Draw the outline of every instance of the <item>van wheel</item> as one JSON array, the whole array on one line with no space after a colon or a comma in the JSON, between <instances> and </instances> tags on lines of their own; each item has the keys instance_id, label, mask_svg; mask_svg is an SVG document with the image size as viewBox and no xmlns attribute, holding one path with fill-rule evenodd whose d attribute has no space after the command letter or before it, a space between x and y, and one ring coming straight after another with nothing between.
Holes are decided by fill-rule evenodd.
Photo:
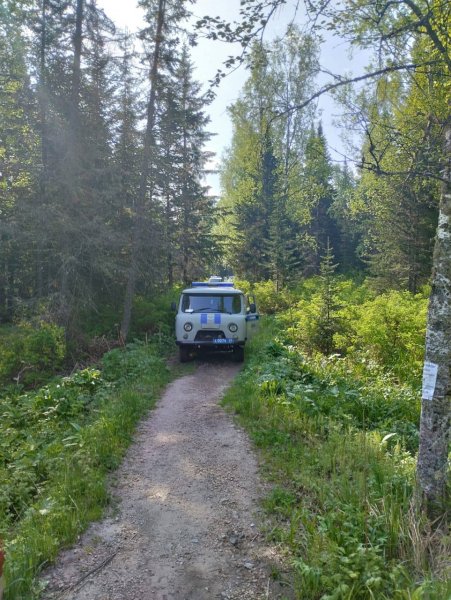
<instances>
[{"instance_id":1,"label":"van wheel","mask_svg":"<svg viewBox=\"0 0 451 600\"><path fill-rule=\"evenodd\" d=\"M185 363L183 362L188 362L189 358L189 350L188 348L184 346L180 346L179 348L179 352L180 362Z\"/></svg>"},{"instance_id":2,"label":"van wheel","mask_svg":"<svg viewBox=\"0 0 451 600\"><path fill-rule=\"evenodd\" d=\"M244 358L244 347L240 346L238 346L234 348L233 353L233 360L236 362L243 362Z\"/></svg>"}]
</instances>

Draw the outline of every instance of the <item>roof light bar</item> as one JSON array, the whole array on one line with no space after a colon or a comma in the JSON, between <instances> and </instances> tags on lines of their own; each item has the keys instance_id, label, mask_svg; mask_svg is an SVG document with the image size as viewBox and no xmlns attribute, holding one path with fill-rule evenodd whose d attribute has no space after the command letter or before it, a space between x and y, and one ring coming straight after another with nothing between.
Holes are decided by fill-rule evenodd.
<instances>
[{"instance_id":1,"label":"roof light bar","mask_svg":"<svg viewBox=\"0 0 451 600\"><path fill-rule=\"evenodd\" d=\"M192 282L191 287L218 287L233 288L234 284L230 282L219 282L215 283L203 282Z\"/></svg>"}]
</instances>

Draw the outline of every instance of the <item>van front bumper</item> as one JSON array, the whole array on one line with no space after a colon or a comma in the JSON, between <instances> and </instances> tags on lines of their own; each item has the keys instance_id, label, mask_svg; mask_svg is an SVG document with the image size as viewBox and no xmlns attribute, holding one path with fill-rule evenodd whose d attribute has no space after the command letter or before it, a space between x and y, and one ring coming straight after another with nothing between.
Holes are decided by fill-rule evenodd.
<instances>
[{"instance_id":1,"label":"van front bumper","mask_svg":"<svg viewBox=\"0 0 451 600\"><path fill-rule=\"evenodd\" d=\"M245 341L241 340L237 340L230 338L222 338L209 341L176 341L176 345L186 347L192 349L205 349L221 351L232 350L238 346L244 347Z\"/></svg>"}]
</instances>

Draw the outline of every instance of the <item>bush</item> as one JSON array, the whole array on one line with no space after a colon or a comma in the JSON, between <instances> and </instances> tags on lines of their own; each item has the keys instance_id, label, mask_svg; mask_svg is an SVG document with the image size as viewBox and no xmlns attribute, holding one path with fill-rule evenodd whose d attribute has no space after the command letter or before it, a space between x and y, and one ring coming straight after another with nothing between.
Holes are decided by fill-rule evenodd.
<instances>
[{"instance_id":1,"label":"bush","mask_svg":"<svg viewBox=\"0 0 451 600\"><path fill-rule=\"evenodd\" d=\"M395 376L398 380L418 386L420 380L424 351L426 317L428 300L425 294L414 295L408 292L391 291L375 297L365 284L358 285L351 281L337 277L334 286L334 299L335 307L328 319L324 320L324 296L321 292L321 280L317 277L306 281L297 289L296 294L301 297L291 308L277 316L284 325L286 338L298 348L307 353L324 352L325 347L324 340L333 333L332 351L349 357L359 371L383 371Z\"/></svg>"},{"instance_id":2,"label":"bush","mask_svg":"<svg viewBox=\"0 0 451 600\"><path fill-rule=\"evenodd\" d=\"M24 323L17 326L3 329L0 345L0 384L7 384L13 381L27 385L34 385L44 382L52 375L63 367L66 351L65 335L63 328L50 323L40 322L38 324Z\"/></svg>"},{"instance_id":3,"label":"bush","mask_svg":"<svg viewBox=\"0 0 451 600\"><path fill-rule=\"evenodd\" d=\"M159 332L169 333L174 326L174 314L170 308L171 302L179 297L179 290L174 289L157 297L149 298L139 296L134 299L131 326L131 337L136 336L140 337L144 334L148 334L152 335Z\"/></svg>"},{"instance_id":4,"label":"bush","mask_svg":"<svg viewBox=\"0 0 451 600\"><path fill-rule=\"evenodd\" d=\"M358 304L368 297L370 293L366 287L358 285L351 280L344 279L340 276L334 276L331 280L331 284L326 287L323 280L319 277L310 278L297 287L295 294L297 299L289 310L279 315L289 337L294 344L310 354L318 351L326 354L333 351L342 352L341 338L336 335L346 331L346 317L340 307ZM328 305L329 310L326 317L324 308Z\"/></svg>"},{"instance_id":5,"label":"bush","mask_svg":"<svg viewBox=\"0 0 451 600\"><path fill-rule=\"evenodd\" d=\"M350 306L341 311L342 318L347 322L347 332L336 335L336 343L357 360L374 361L385 369L391 372L401 380L418 383L424 355L426 317L428 300L422 295L413 295L408 292L391 291L367 301L358 306Z\"/></svg>"},{"instance_id":6,"label":"bush","mask_svg":"<svg viewBox=\"0 0 451 600\"><path fill-rule=\"evenodd\" d=\"M133 303L132 318L130 330L130 338L136 337L141 338L145 335L151 335L161 332L167 333L171 331L174 325L174 314L170 308L171 302L177 300L180 294L181 286L176 286L165 292L157 292L147 295L135 296ZM80 314L80 318L83 328L83 333L92 338L107 336L110 339L118 339L122 314L122 305L103 303L96 312L91 311Z\"/></svg>"},{"instance_id":7,"label":"bush","mask_svg":"<svg viewBox=\"0 0 451 600\"><path fill-rule=\"evenodd\" d=\"M259 282L252 284L248 281L240 280L235 280L234 286L247 294L251 293L255 295L258 311L263 314L271 315L289 308L294 302L294 296L287 288L277 291L275 283L271 280Z\"/></svg>"}]
</instances>

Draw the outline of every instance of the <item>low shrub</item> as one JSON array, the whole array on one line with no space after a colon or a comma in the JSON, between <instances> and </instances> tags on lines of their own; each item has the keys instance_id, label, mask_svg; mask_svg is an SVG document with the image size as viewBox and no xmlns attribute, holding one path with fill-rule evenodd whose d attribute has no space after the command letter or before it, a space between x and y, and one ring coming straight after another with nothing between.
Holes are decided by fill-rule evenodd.
<instances>
[{"instance_id":1,"label":"low shrub","mask_svg":"<svg viewBox=\"0 0 451 600\"><path fill-rule=\"evenodd\" d=\"M116 349L105 355L102 370L89 368L51 382L38 391L0 396L0 539L4 540L6 551L6 582L5 599L32 598L33 579L45 563L55 558L60 547L73 541L90 521L99 518L108 500L106 483L108 471L117 467L130 441L136 422L154 404L159 390L170 379L161 345L136 342L122 349Z\"/></svg>"},{"instance_id":2,"label":"low shrub","mask_svg":"<svg viewBox=\"0 0 451 600\"><path fill-rule=\"evenodd\" d=\"M173 331L175 314L170 307L172 301L177 301L181 290L178 286L163 294L150 298L139 296L134 299L131 327L130 336L142 338L143 335L152 335L156 333L162 333L166 335Z\"/></svg>"},{"instance_id":3,"label":"low shrub","mask_svg":"<svg viewBox=\"0 0 451 600\"><path fill-rule=\"evenodd\" d=\"M294 301L294 297L292 293L289 289L285 288L281 290L277 290L275 283L272 281L264 281L251 284L250 282L242 280L235 280L235 287L248 294L254 294L256 298L257 308L263 314L271 315L284 310L290 307Z\"/></svg>"},{"instance_id":4,"label":"low shrub","mask_svg":"<svg viewBox=\"0 0 451 600\"><path fill-rule=\"evenodd\" d=\"M324 316L324 298L321 292L319 277L306 282L296 290L301 296L291 307L278 315L285 328L285 334L292 344L302 351L313 355L316 351L329 354L334 352L349 358L349 366L352 362L356 369L365 374L370 370L381 370L396 377L398 381L418 386L420 382L424 353L426 318L428 300L424 294L414 295L408 292L391 291L375 297L365 284L360 286L338 277L334 285L334 293L331 303L332 309ZM324 344L331 336L334 343Z\"/></svg>"},{"instance_id":5,"label":"low shrub","mask_svg":"<svg viewBox=\"0 0 451 600\"><path fill-rule=\"evenodd\" d=\"M375 362L394 374L402 381L410 381L418 383L424 357L426 320L428 301L423 294L414 295L408 292L390 291L358 305L348 306L341 311L341 316L346 322L347 326L341 333L336 335L336 343L349 355L354 357L358 361L362 359Z\"/></svg>"},{"instance_id":6,"label":"low shrub","mask_svg":"<svg viewBox=\"0 0 451 600\"><path fill-rule=\"evenodd\" d=\"M14 381L19 384L30 385L36 385L46 380L63 367L66 351L64 329L52 323L40 322L36 324L26 323L15 326L10 326L1 328L0 347L0 385L6 385Z\"/></svg>"},{"instance_id":7,"label":"low shrub","mask_svg":"<svg viewBox=\"0 0 451 600\"><path fill-rule=\"evenodd\" d=\"M278 317L283 322L287 332L294 344L308 353L320 352L327 353L344 351L340 344L341 339L339 335L344 333L348 326L346 314L341 310L345 307L360 305L373 295L365 285L357 284L353 281L339 276L331 277L326 286L321 276L310 278L299 284L293 294L295 299L288 309L279 313Z\"/></svg>"},{"instance_id":8,"label":"low shrub","mask_svg":"<svg viewBox=\"0 0 451 600\"><path fill-rule=\"evenodd\" d=\"M141 339L159 332L166 334L172 330L174 321L174 314L170 308L171 302L177 300L180 294L181 286L175 286L167 291L160 291L153 294L135 296L133 301L132 318L129 337ZM105 303L100 306L96 312L91 311L81 314L79 320L83 325L83 334L90 338L101 337L105 336L110 339L118 339L122 314L122 305L112 303Z\"/></svg>"}]
</instances>

